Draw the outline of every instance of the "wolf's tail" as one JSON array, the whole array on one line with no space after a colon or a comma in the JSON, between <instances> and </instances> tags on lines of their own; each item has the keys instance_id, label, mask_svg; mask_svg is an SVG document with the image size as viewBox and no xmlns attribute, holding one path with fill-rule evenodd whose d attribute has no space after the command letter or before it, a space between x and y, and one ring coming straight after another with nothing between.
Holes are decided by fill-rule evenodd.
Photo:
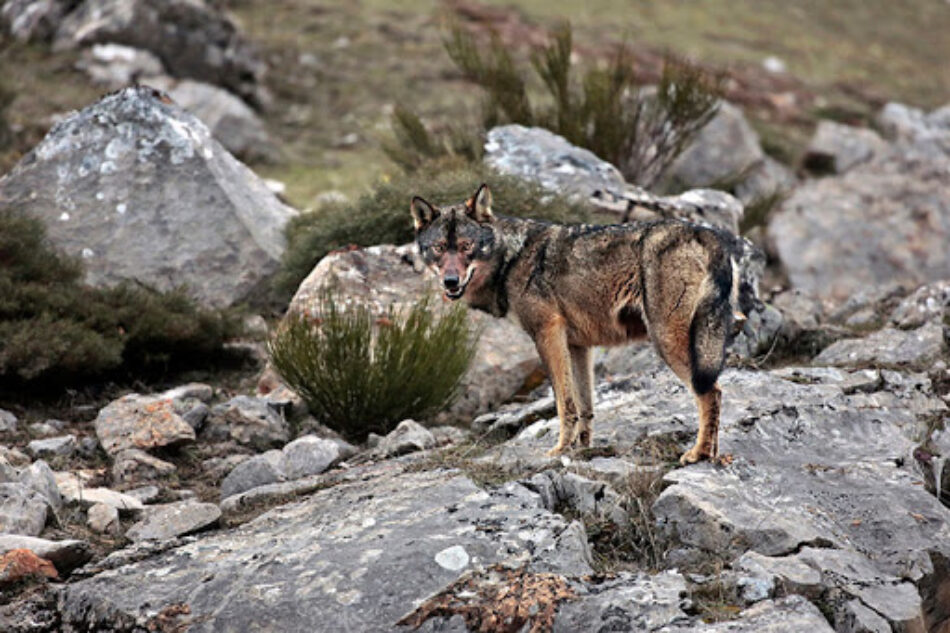
<instances>
[{"instance_id":1,"label":"wolf's tail","mask_svg":"<svg viewBox=\"0 0 950 633\"><path fill-rule=\"evenodd\" d=\"M733 329L733 315L734 296L737 290L736 267L730 257L720 251L720 255L711 257L710 266L703 293L698 300L690 326L689 346L692 388L698 396L708 393L714 386L722 370L726 355L726 347Z\"/></svg>"}]
</instances>

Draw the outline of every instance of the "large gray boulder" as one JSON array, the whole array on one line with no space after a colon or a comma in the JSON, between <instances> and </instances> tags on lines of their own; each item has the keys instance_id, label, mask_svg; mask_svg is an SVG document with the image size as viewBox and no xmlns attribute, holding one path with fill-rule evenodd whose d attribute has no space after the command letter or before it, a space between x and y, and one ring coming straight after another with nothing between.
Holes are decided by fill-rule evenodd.
<instances>
[{"instance_id":1,"label":"large gray boulder","mask_svg":"<svg viewBox=\"0 0 950 633\"><path fill-rule=\"evenodd\" d=\"M42 219L52 242L69 254L83 258L87 281L94 285L109 285L131 278L165 291L185 284L194 297L210 305L225 306L252 298L277 268L284 246L283 226L295 212L278 201L264 183L213 139L206 126L153 89L136 86L111 95L60 122L0 183L0 196L8 208Z\"/></svg>"},{"instance_id":2,"label":"large gray boulder","mask_svg":"<svg viewBox=\"0 0 950 633\"><path fill-rule=\"evenodd\" d=\"M665 177L673 181L681 188L707 187L714 184L734 180L741 180L752 170L764 161L765 155L760 145L758 135L748 122L740 108L726 101L721 101L717 113L702 129L666 171Z\"/></svg>"},{"instance_id":3,"label":"large gray boulder","mask_svg":"<svg viewBox=\"0 0 950 633\"><path fill-rule=\"evenodd\" d=\"M797 188L776 213L768 228L769 235L794 287L835 304L840 304L865 288L897 283L909 288L945 278L950 267L950 249L945 248L950 238L950 129L921 114L918 118L894 124L896 140L869 161L853 167L845 175L810 181Z\"/></svg>"},{"instance_id":4,"label":"large gray boulder","mask_svg":"<svg viewBox=\"0 0 950 633\"><path fill-rule=\"evenodd\" d=\"M341 293L341 301L358 301L372 306L384 315L391 306L398 312L425 296L437 297L441 294L437 278L419 260L415 244L400 246L386 245L333 253L323 258L297 290L288 309L288 315L318 316L321 298L327 287L336 287ZM464 418L484 413L507 401L521 389L527 379L540 369L540 362L533 342L516 324L471 310L469 316L474 326L482 332L471 367L462 381L460 396L450 409L452 416ZM259 390L273 390L277 383L273 370L267 370L259 385Z\"/></svg>"},{"instance_id":5,"label":"large gray boulder","mask_svg":"<svg viewBox=\"0 0 950 633\"><path fill-rule=\"evenodd\" d=\"M254 104L265 104L270 100L262 85L267 68L257 53L243 38L232 20L202 0L87 0L60 22L55 35L54 48L61 49L83 47L99 43L115 43L150 51L157 56L172 75L220 84Z\"/></svg>"}]
</instances>

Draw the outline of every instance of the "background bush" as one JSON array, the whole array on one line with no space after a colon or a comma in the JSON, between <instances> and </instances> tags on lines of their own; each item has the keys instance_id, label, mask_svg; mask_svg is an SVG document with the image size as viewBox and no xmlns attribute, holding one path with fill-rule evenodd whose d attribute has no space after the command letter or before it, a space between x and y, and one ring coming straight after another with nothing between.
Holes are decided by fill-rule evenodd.
<instances>
[{"instance_id":1,"label":"background bush","mask_svg":"<svg viewBox=\"0 0 950 633\"><path fill-rule=\"evenodd\" d=\"M240 333L239 321L235 315L200 308L181 290L163 293L128 283L110 289L98 289L82 284L82 265L53 249L45 239L45 231L40 221L0 208L0 383L37 383L44 380L56 384L80 382L107 374L163 371L187 363L205 363L222 348L224 340Z\"/></svg>"},{"instance_id":2,"label":"background bush","mask_svg":"<svg viewBox=\"0 0 950 633\"><path fill-rule=\"evenodd\" d=\"M434 204L457 203L471 196L482 182L487 182L492 190L495 212L506 216L531 217L564 222L582 222L591 220L589 209L579 204L573 204L534 185L513 177L501 176L483 167L475 165L450 166L437 160L427 162L424 168L391 181L378 184L372 192L361 197L354 203L338 203L325 206L316 211L299 215L290 222L286 230L288 245L276 283L281 293L289 297L322 257L331 251L348 245L367 246L386 243L406 243L415 238L408 205L413 195L420 195Z\"/></svg>"},{"instance_id":3,"label":"background bush","mask_svg":"<svg viewBox=\"0 0 950 633\"><path fill-rule=\"evenodd\" d=\"M551 33L551 43L532 56L532 66L546 93L546 99L532 101L529 97L528 77L515 63L513 54L496 35L486 47L461 26L455 26L445 44L448 54L466 78L478 84L486 93L482 123L486 129L505 123L545 127L617 166L628 181L646 187L651 186L715 113L721 92L722 78L710 74L683 60L667 59L655 90L644 89L635 77L632 55L623 45L605 68L591 67L578 80L572 77L572 31L568 23Z\"/></svg>"},{"instance_id":4,"label":"background bush","mask_svg":"<svg viewBox=\"0 0 950 633\"><path fill-rule=\"evenodd\" d=\"M321 422L353 441L363 441L369 432L386 434L405 418L425 419L448 405L457 394L459 383L474 355L477 336L468 323L465 308L456 303L439 316L427 298L417 302L404 314L379 315L366 305L356 304L342 308L329 293L322 297L317 321L301 316L288 316L269 344L270 361L285 383L305 399L311 412Z\"/></svg>"}]
</instances>

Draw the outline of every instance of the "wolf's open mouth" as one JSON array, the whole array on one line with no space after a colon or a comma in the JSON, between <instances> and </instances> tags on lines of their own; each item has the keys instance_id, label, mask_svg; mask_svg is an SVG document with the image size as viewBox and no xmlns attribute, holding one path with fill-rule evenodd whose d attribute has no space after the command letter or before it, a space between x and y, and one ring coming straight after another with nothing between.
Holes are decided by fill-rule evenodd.
<instances>
[{"instance_id":1,"label":"wolf's open mouth","mask_svg":"<svg viewBox=\"0 0 950 633\"><path fill-rule=\"evenodd\" d=\"M445 289L445 296L452 300L457 300L463 295L465 290L465 285L460 286L454 290Z\"/></svg>"}]
</instances>

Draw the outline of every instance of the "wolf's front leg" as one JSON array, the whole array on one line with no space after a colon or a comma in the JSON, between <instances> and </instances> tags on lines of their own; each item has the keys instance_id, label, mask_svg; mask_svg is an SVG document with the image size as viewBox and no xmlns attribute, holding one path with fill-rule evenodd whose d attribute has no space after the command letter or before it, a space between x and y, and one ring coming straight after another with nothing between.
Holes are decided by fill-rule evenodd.
<instances>
[{"instance_id":1,"label":"wolf's front leg","mask_svg":"<svg viewBox=\"0 0 950 633\"><path fill-rule=\"evenodd\" d=\"M566 324L563 317L557 316L552 318L540 328L535 336L535 343L542 361L546 367L553 385L560 424L559 435L557 445L548 452L549 457L559 455L569 449L575 434L578 416L577 397L566 333Z\"/></svg>"},{"instance_id":2,"label":"wolf's front leg","mask_svg":"<svg viewBox=\"0 0 950 633\"><path fill-rule=\"evenodd\" d=\"M572 441L581 447L590 447L592 443L593 431L593 357L592 350L588 347L570 346L571 361L579 412L577 432Z\"/></svg>"}]
</instances>

